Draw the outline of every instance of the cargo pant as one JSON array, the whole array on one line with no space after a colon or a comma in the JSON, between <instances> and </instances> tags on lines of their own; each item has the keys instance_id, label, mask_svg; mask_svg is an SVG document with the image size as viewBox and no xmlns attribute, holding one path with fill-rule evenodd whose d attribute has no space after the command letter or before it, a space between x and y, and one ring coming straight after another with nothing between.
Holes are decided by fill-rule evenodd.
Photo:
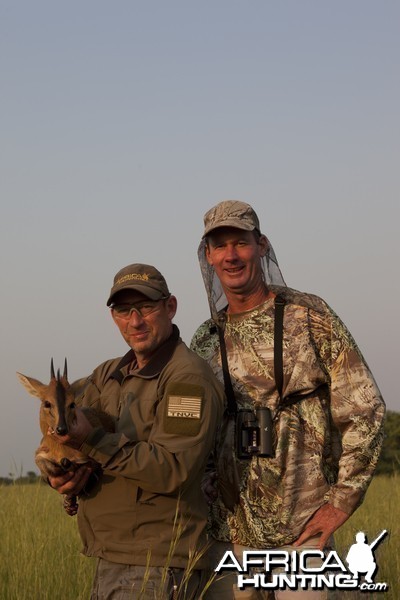
<instances>
[{"instance_id":1,"label":"cargo pant","mask_svg":"<svg viewBox=\"0 0 400 600\"><path fill-rule=\"evenodd\" d=\"M185 569L170 567L171 568L128 565L110 562L100 558L98 562L92 588L91 600L197 600L202 597L201 591L203 584L203 572L199 570L194 570L190 573L190 577L187 582Z\"/></svg>"}]
</instances>

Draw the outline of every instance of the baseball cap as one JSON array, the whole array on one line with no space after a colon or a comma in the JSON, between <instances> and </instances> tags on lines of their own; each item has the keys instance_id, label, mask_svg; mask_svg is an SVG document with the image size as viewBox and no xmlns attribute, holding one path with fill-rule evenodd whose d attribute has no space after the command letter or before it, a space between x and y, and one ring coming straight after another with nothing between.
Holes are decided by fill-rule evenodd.
<instances>
[{"instance_id":1,"label":"baseball cap","mask_svg":"<svg viewBox=\"0 0 400 600\"><path fill-rule=\"evenodd\" d=\"M110 306L115 295L122 290L127 289L138 291L147 297L152 300L159 300L170 295L167 284L163 276L155 267L145 264L136 263L127 266L123 268L115 275L113 285L111 289L109 298L106 306Z\"/></svg>"},{"instance_id":2,"label":"baseball cap","mask_svg":"<svg viewBox=\"0 0 400 600\"><path fill-rule=\"evenodd\" d=\"M213 230L220 227L232 227L249 231L256 229L260 232L260 227L258 218L252 207L248 204L240 201L232 200L227 200L221 202L207 212L204 217L204 221L205 229L203 237L207 235Z\"/></svg>"}]
</instances>

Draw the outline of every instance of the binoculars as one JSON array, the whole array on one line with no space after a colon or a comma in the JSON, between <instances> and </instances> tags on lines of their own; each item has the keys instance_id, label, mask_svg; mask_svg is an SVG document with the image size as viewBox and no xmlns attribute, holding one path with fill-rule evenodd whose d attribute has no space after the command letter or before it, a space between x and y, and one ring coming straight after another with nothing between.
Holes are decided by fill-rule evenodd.
<instances>
[{"instance_id":1,"label":"binoculars","mask_svg":"<svg viewBox=\"0 0 400 600\"><path fill-rule=\"evenodd\" d=\"M273 429L273 423L270 409L266 407L259 407L254 410L241 410L237 413L236 430L236 445L237 457L242 459L251 458L252 456L269 457L274 456Z\"/></svg>"}]
</instances>

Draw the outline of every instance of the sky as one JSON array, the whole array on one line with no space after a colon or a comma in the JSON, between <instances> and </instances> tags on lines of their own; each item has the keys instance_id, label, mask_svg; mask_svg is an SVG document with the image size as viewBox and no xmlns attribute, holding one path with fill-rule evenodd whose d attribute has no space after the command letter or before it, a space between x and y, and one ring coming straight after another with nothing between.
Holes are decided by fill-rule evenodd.
<instances>
[{"instance_id":1,"label":"sky","mask_svg":"<svg viewBox=\"0 0 400 600\"><path fill-rule=\"evenodd\" d=\"M107 2L103 0L61 1L0 0L1 135L0 179L1 201L0 244L2 291L0 299L1 374L0 477L35 470L33 455L39 441L39 401L26 393L15 376L18 371L48 383L51 356L59 367L67 356L71 381L90 373L103 360L125 354L126 346L110 317L106 302L114 274L123 266L137 261L155 265L164 275L178 300L177 324L187 344L198 325L209 316L196 251L202 234L204 212L223 199L239 199L251 204L259 215L262 231L270 238L288 286L321 295L346 323L360 347L391 410L400 410L396 381L400 327L395 308L400 295L398 234L399 208L400 5L396 0L274 1L204 0L200 2L151 0Z\"/></svg>"}]
</instances>

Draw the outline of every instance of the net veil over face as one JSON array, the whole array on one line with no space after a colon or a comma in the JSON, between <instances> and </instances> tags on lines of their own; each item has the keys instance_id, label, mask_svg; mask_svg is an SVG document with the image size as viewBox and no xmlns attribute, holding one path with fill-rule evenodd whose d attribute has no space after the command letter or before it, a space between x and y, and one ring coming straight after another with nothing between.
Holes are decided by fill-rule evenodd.
<instances>
[{"instance_id":1,"label":"net veil over face","mask_svg":"<svg viewBox=\"0 0 400 600\"><path fill-rule=\"evenodd\" d=\"M206 256L206 251L207 243L206 238L202 238L198 250L198 257L202 275L208 299L211 315L214 321L217 322L220 320L219 313L226 307L228 303L220 281L213 266L208 263ZM263 278L267 286L271 285L282 286L286 285L277 261L276 256L271 244L268 239L268 249L265 255L260 258L262 269Z\"/></svg>"}]
</instances>

